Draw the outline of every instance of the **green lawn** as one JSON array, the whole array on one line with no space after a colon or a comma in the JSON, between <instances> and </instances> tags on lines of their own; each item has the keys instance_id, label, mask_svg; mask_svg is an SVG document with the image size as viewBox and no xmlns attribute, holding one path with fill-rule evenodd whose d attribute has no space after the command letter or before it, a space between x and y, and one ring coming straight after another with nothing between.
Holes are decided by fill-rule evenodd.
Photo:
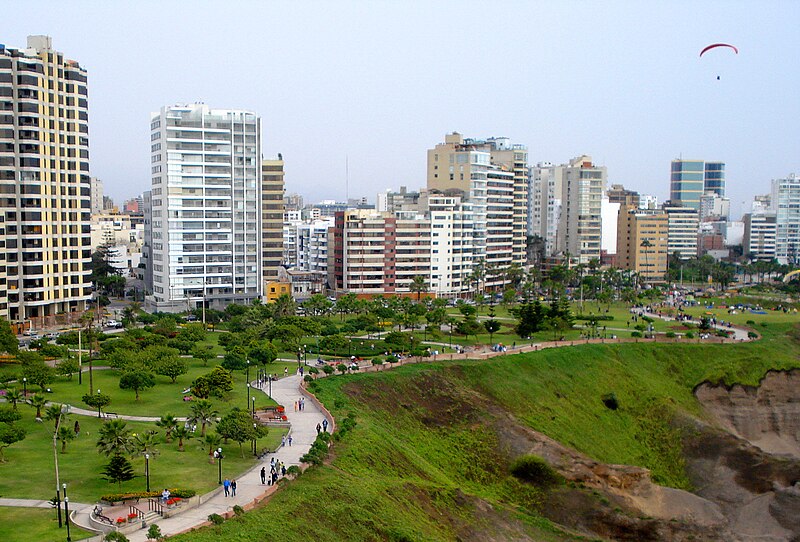
<instances>
[{"instance_id":1,"label":"green lawn","mask_svg":"<svg viewBox=\"0 0 800 542\"><path fill-rule=\"evenodd\" d=\"M66 540L66 527L59 528L55 509L51 510L35 508L0 507L0 539L4 542L21 542ZM91 537L95 534L88 532L70 524L70 534L72 540L80 540Z\"/></svg>"},{"instance_id":2,"label":"green lawn","mask_svg":"<svg viewBox=\"0 0 800 542\"><path fill-rule=\"evenodd\" d=\"M34 410L29 407L20 407L24 417L21 423L28 433L26 439L5 449L5 462L0 463L0 495L6 497L40 499L48 499L54 497L55 477L51 422L40 423L34 422ZM103 494L117 491L117 486L102 479L100 472L108 460L97 453L96 442L101 421L92 417L70 415L67 423L70 428L76 419L80 422L81 430L78 437L67 444L66 454L58 454L60 481L67 484L69 497L77 502L94 503ZM217 486L218 465L208 463L208 451L198 440L192 439L185 443L185 452L179 452L177 441L159 445L159 456L150 459L151 488L176 487L188 487L202 494ZM255 463L247 443L244 444L244 458L239 452L238 443L222 444L225 455L223 475L235 476L246 470ZM122 484L122 491L145 490L144 457L131 459L138 478ZM269 435L258 442L258 449L275 449L284 433L283 429L271 429ZM160 430L152 423L127 422L134 433L151 429Z\"/></svg>"}]
</instances>

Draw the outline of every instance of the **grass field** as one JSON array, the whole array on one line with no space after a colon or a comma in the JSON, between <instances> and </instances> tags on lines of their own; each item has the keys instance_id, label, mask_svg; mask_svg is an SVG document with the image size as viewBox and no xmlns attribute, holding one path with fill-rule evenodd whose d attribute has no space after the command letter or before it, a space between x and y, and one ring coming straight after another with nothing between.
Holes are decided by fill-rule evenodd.
<instances>
[{"instance_id":1,"label":"grass field","mask_svg":"<svg viewBox=\"0 0 800 542\"><path fill-rule=\"evenodd\" d=\"M703 380L756 385L767 370L800 367L800 346L795 325L774 320L767 322L763 341L730 345L694 344L653 344L589 345L514 355L482 361L414 365L377 373L340 376L319 381L316 394L340 421L352 414L358 425L334 446L331 466L316 467L281 491L264 508L224 525L177 537L179 542L201 542L238 537L268 541L454 540L463 529L484 528L487 538L514 539L513 535L491 532L512 516L543 541L572 539L541 518L536 511L542 495L537 488L521 487L508 475L509 458L501 443L488 407L499 407L527 426L604 462L646 466L656 481L672 487L690 488L681 453L681 434L670 423L676 414L704 415L691 390ZM607 409L600 397L614 392L620 405L618 410ZM488 519L478 511L477 499L488 502L497 514Z\"/></svg>"},{"instance_id":2,"label":"grass field","mask_svg":"<svg viewBox=\"0 0 800 542\"><path fill-rule=\"evenodd\" d=\"M66 526L59 529L55 509L51 510L36 508L22 508L0 507L0 539L4 542L29 542L34 541L51 542L59 540L66 540ZM70 533L72 541L82 540L94 535L71 524Z\"/></svg>"}]
</instances>

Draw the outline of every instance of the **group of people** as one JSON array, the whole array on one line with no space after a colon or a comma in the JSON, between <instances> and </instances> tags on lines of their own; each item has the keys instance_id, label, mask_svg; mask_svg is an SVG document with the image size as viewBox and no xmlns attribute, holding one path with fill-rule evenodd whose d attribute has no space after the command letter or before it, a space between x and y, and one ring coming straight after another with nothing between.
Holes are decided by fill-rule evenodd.
<instances>
[{"instance_id":1,"label":"group of people","mask_svg":"<svg viewBox=\"0 0 800 542\"><path fill-rule=\"evenodd\" d=\"M223 482L223 486L225 497L231 496L236 497L237 483L235 479L230 479L226 478Z\"/></svg>"},{"instance_id":2,"label":"group of people","mask_svg":"<svg viewBox=\"0 0 800 542\"><path fill-rule=\"evenodd\" d=\"M273 485L277 482L278 476L286 476L286 467L284 463L279 460L277 460L273 457L270 461L270 469L269 476L267 476L266 466L262 467L260 473L262 485Z\"/></svg>"},{"instance_id":3,"label":"group of people","mask_svg":"<svg viewBox=\"0 0 800 542\"><path fill-rule=\"evenodd\" d=\"M318 434L322 431L327 432L328 423L327 419L324 418L321 423L318 423L316 427L317 434Z\"/></svg>"},{"instance_id":4,"label":"group of people","mask_svg":"<svg viewBox=\"0 0 800 542\"><path fill-rule=\"evenodd\" d=\"M294 410L295 412L299 411L303 411L305 406L305 399L304 397L300 397L297 401L294 402Z\"/></svg>"}]
</instances>

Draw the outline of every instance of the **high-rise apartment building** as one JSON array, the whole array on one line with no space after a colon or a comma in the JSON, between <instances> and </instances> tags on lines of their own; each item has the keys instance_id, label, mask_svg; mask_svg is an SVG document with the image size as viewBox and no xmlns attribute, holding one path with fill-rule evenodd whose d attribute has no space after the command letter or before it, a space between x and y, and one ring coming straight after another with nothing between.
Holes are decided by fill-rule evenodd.
<instances>
[{"instance_id":1,"label":"high-rise apartment building","mask_svg":"<svg viewBox=\"0 0 800 542\"><path fill-rule=\"evenodd\" d=\"M776 179L772 181L771 205L776 214L777 229L776 234L776 257L781 264L787 264L796 265L800 259L800 177L792 174L783 179Z\"/></svg>"},{"instance_id":2,"label":"high-rise apartment building","mask_svg":"<svg viewBox=\"0 0 800 542\"><path fill-rule=\"evenodd\" d=\"M544 256L551 256L556 253L557 234L562 205L562 190L564 165L554 165L549 162L541 162L529 169L528 235L537 236L544 240Z\"/></svg>"},{"instance_id":3,"label":"high-rise apartment building","mask_svg":"<svg viewBox=\"0 0 800 542\"><path fill-rule=\"evenodd\" d=\"M448 196L436 194L428 194L427 201L422 203L421 208L426 209L431 228L430 276L429 291L439 297L457 298L470 291L470 277L473 271L474 253L472 242L473 214L469 203L462 202L460 196Z\"/></svg>"},{"instance_id":4,"label":"high-rise apartment building","mask_svg":"<svg viewBox=\"0 0 800 542\"><path fill-rule=\"evenodd\" d=\"M616 263L622 269L634 270L645 282L659 282L663 280L667 271L668 255L668 215L662 210L652 209L640 209L636 206L621 205L618 217Z\"/></svg>"},{"instance_id":5,"label":"high-rise apartment building","mask_svg":"<svg viewBox=\"0 0 800 542\"><path fill-rule=\"evenodd\" d=\"M512 144L508 138L491 138L484 140L469 139L456 132L445 136L445 142L428 151L427 176L427 187L430 192L451 196L459 195L464 203L469 203L473 216L473 244L475 255L475 263L481 262L489 269L503 270L513 264L524 265L526 257L528 171L527 166L527 149L524 145ZM502 285L501 274L497 274L486 286L497 287Z\"/></svg>"},{"instance_id":6,"label":"high-rise apartment building","mask_svg":"<svg viewBox=\"0 0 800 542\"><path fill-rule=\"evenodd\" d=\"M602 228L602 198L606 188L607 172L605 167L595 165L590 156L581 156L571 160L564 168L564 179L562 183L562 205L555 252L569 255L580 263L587 264L594 259L600 260L601 252Z\"/></svg>"},{"instance_id":7,"label":"high-rise apartment building","mask_svg":"<svg viewBox=\"0 0 800 542\"><path fill-rule=\"evenodd\" d=\"M707 192L711 192L721 197L725 197L725 164L721 162L706 162L699 160L686 160L679 159L671 161L670 200L675 204L699 210L701 197Z\"/></svg>"},{"instance_id":8,"label":"high-rise apartment building","mask_svg":"<svg viewBox=\"0 0 800 542\"><path fill-rule=\"evenodd\" d=\"M263 280L264 284L278 280L278 270L283 260L283 221L285 205L284 200L284 162L280 154L277 159L262 159L262 173L261 202Z\"/></svg>"},{"instance_id":9,"label":"high-rise apartment building","mask_svg":"<svg viewBox=\"0 0 800 542\"><path fill-rule=\"evenodd\" d=\"M764 212L760 213L751 213L745 214L743 218L744 226L744 235L742 245L743 255L753 261L757 260L770 261L776 258L776 242L777 226L775 213L769 212Z\"/></svg>"},{"instance_id":10,"label":"high-rise apartment building","mask_svg":"<svg viewBox=\"0 0 800 542\"><path fill-rule=\"evenodd\" d=\"M36 326L45 324L48 316L85 310L91 291L88 265L91 260L90 232L91 190L89 166L87 71L52 48L51 38L46 36L29 36L25 50L0 46L0 210L5 224L5 266L7 293L0 295L0 305L7 298L6 316L13 322L37 321Z\"/></svg>"},{"instance_id":11,"label":"high-rise apartment building","mask_svg":"<svg viewBox=\"0 0 800 542\"><path fill-rule=\"evenodd\" d=\"M162 311L178 312L200 306L204 299L208 306L223 308L232 302L247 303L261 296L263 289L261 211L262 202L262 183L260 119L251 111L212 109L202 103L167 107L151 116L151 144L152 188L149 195L150 209L144 214L151 232L144 237L151 242L146 260L152 267L152 283L147 285L151 295L145 300L151 308Z\"/></svg>"},{"instance_id":12,"label":"high-rise apartment building","mask_svg":"<svg viewBox=\"0 0 800 542\"><path fill-rule=\"evenodd\" d=\"M730 202L729 198L723 197L713 192L707 191L700 199L699 217L701 222L718 221L727 221L730 213Z\"/></svg>"},{"instance_id":13,"label":"high-rise apartment building","mask_svg":"<svg viewBox=\"0 0 800 542\"><path fill-rule=\"evenodd\" d=\"M697 210L691 207L676 205L664 205L663 209L667 213L668 219L668 249L669 257L677 254L680 259L689 259L696 258L698 254L699 215Z\"/></svg>"},{"instance_id":14,"label":"high-rise apartment building","mask_svg":"<svg viewBox=\"0 0 800 542\"><path fill-rule=\"evenodd\" d=\"M99 179L95 177L91 177L90 181L91 183L91 214L98 214L104 211L104 189L103 182Z\"/></svg>"}]
</instances>

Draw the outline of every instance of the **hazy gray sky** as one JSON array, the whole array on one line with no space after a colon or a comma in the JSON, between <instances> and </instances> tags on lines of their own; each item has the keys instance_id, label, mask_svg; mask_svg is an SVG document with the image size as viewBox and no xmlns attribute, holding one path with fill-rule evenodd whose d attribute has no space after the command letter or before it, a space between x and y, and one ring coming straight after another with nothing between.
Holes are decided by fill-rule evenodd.
<instances>
[{"instance_id":1,"label":"hazy gray sky","mask_svg":"<svg viewBox=\"0 0 800 542\"><path fill-rule=\"evenodd\" d=\"M350 196L366 195L373 201L376 192L388 188L424 186L426 151L453 130L475 139L502 135L529 146L529 162L563 162L584 152L609 169L609 181L666 199L670 160L679 156L727 162L727 186L734 215L753 194L768 192L770 179L800 172L800 60L800 1L575 2L431 1L409 2L170 2L92 2L27 0L7 3L0 21L0 43L24 48L27 34L51 34L55 47L89 70L91 167L117 202L149 188L149 115L164 105L202 101L212 107L252 109L261 115L264 155L284 154L288 192L300 192L310 201L345 196L345 156L349 158ZM719 41L736 44L740 54L721 49L697 58L702 46Z\"/></svg>"}]
</instances>

